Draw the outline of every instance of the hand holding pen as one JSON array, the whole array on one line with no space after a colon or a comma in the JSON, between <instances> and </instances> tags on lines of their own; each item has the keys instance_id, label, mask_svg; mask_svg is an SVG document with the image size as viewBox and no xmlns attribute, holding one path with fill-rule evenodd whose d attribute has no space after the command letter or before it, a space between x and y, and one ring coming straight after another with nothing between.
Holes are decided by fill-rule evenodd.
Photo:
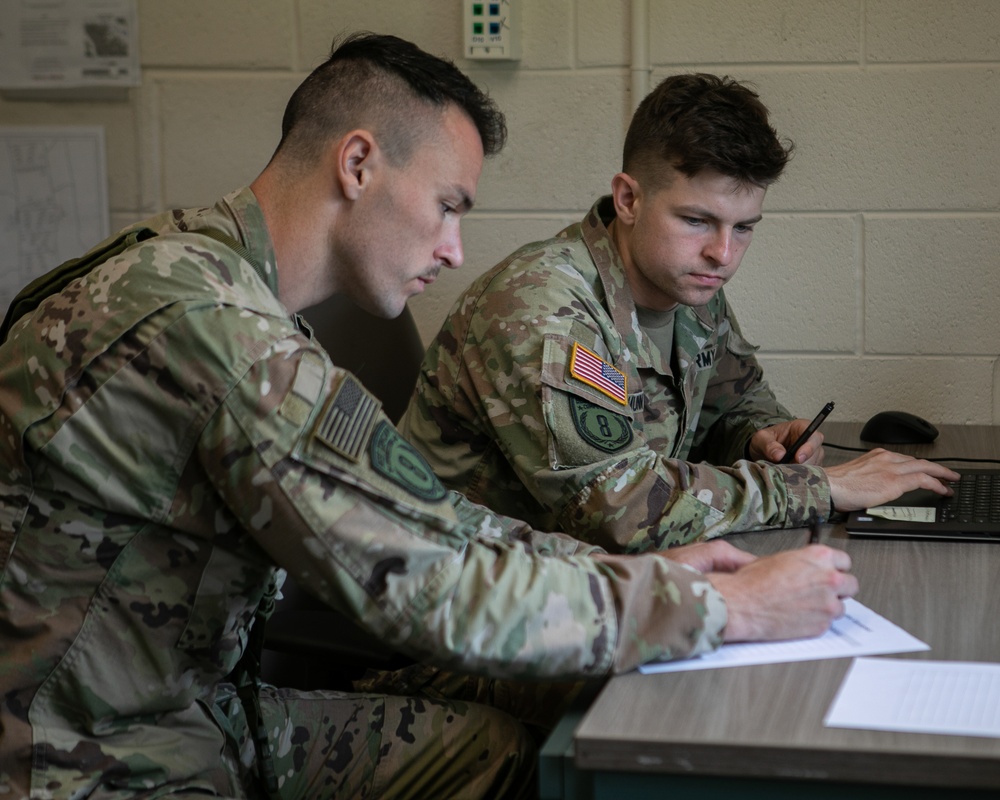
<instances>
[{"instance_id":1,"label":"hand holding pen","mask_svg":"<svg viewBox=\"0 0 1000 800\"><path fill-rule=\"evenodd\" d=\"M826 404L791 446L786 451L779 464L789 464L794 462L794 458L799 448L807 442L808 440L832 411L834 407L834 402L832 401Z\"/></svg>"}]
</instances>

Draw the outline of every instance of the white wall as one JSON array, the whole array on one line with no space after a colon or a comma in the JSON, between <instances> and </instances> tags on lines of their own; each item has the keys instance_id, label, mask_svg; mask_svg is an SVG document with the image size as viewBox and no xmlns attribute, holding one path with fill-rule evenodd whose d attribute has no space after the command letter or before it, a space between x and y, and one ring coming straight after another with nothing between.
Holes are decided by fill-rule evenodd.
<instances>
[{"instance_id":1,"label":"white wall","mask_svg":"<svg viewBox=\"0 0 1000 800\"><path fill-rule=\"evenodd\" d=\"M650 0L646 17L652 82L679 70L721 71L756 83L781 133L797 142L797 153L783 180L770 191L753 246L729 291L748 337L760 344L769 379L793 412L809 417L828 399L837 401L836 419L860 419L886 407L907 409L936 421L1000 422L1000 314L1000 152L1000 2L988 0ZM255 177L277 143L281 113L290 91L326 53L334 34L362 28L401 35L454 60L493 94L509 116L510 144L485 170L476 209L465 222L466 267L448 274L411 304L422 333L429 340L457 293L476 275L525 241L547 236L583 214L616 170L630 109L630 0L522 0L523 55L520 63L471 62L461 59L461 4L458 0L353 2L345 0L139 0L143 85L122 102L85 103L0 100L0 124L100 124L106 126L113 227L166 207L203 204Z\"/></svg>"}]
</instances>

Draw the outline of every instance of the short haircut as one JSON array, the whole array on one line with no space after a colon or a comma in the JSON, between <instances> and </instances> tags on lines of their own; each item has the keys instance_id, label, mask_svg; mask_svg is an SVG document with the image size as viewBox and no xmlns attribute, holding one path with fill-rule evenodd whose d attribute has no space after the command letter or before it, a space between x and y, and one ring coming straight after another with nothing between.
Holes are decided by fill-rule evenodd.
<instances>
[{"instance_id":1,"label":"short haircut","mask_svg":"<svg viewBox=\"0 0 1000 800\"><path fill-rule=\"evenodd\" d=\"M433 125L450 104L464 111L477 128L485 155L493 155L501 150L506 140L506 121L495 103L450 61L428 54L413 44L395 36L358 32L334 43L329 58L314 70L295 91L287 104L282 121L282 136L276 152L310 163L318 157L325 143L356 128L370 129L391 162L398 166L407 162L417 142L434 130Z\"/></svg>"},{"instance_id":2,"label":"short haircut","mask_svg":"<svg viewBox=\"0 0 1000 800\"><path fill-rule=\"evenodd\" d=\"M666 78L641 102L634 115L626 136L623 152L623 171L654 186L669 179L669 173L664 167L670 166L690 178L704 170L712 170L737 180L744 185L767 187L778 179L791 156L793 145L789 140L781 141L768 120L769 112L752 88L727 76L699 73L677 75Z\"/></svg>"}]
</instances>

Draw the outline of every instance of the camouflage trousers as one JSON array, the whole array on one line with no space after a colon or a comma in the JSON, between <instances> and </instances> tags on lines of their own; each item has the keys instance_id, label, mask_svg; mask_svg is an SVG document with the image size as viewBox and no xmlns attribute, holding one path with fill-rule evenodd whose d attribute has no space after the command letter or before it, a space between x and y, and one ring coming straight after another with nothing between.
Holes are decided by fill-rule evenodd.
<instances>
[{"instance_id":1,"label":"camouflage trousers","mask_svg":"<svg viewBox=\"0 0 1000 800\"><path fill-rule=\"evenodd\" d=\"M280 798L477 798L528 798L536 796L535 747L525 729L508 714L479 704L456 700L319 691L305 692L264 686L261 692L261 711L272 751ZM222 690L215 707L232 740L230 749L238 754L238 762L231 765L243 787L255 787L256 754L242 706L234 691Z\"/></svg>"},{"instance_id":2,"label":"camouflage trousers","mask_svg":"<svg viewBox=\"0 0 1000 800\"><path fill-rule=\"evenodd\" d=\"M425 664L417 663L398 670L390 671L369 670L365 677L353 683L356 691L432 698L442 701L461 701L487 706L502 711L525 726L539 746L563 715L574 705L589 704L604 684L603 680L564 682L536 682L503 680L453 673Z\"/></svg>"}]
</instances>

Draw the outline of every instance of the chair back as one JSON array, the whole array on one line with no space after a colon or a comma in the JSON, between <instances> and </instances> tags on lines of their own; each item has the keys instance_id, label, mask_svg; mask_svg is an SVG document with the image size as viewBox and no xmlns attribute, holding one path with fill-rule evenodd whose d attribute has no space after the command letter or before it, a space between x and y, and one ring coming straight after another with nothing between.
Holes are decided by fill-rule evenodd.
<instances>
[{"instance_id":1,"label":"chair back","mask_svg":"<svg viewBox=\"0 0 1000 800\"><path fill-rule=\"evenodd\" d=\"M301 589L289 578L285 583L266 631L261 671L263 680L277 686L302 689L350 689L350 679L361 676L366 667L391 668L400 658L375 638ZM350 371L382 402L385 413L395 425L405 410L414 388L424 352L418 330L408 307L396 319L384 319L368 313L342 295L335 295L326 301L303 311L302 315L313 329L316 339L328 353L335 364Z\"/></svg>"},{"instance_id":2,"label":"chair back","mask_svg":"<svg viewBox=\"0 0 1000 800\"><path fill-rule=\"evenodd\" d=\"M384 319L364 311L343 295L335 295L326 301L301 312L313 328L316 338L329 354L335 364L350 371L382 402L385 412L394 423L398 422L409 402L425 352L418 330L408 307L396 319Z\"/></svg>"}]
</instances>

